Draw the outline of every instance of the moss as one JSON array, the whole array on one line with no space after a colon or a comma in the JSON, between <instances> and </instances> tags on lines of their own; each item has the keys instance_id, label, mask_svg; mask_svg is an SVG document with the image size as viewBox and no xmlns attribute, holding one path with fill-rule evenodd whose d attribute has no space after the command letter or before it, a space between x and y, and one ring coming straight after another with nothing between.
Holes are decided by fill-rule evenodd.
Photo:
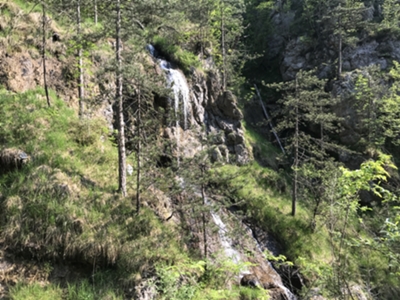
<instances>
[{"instance_id":1,"label":"moss","mask_svg":"<svg viewBox=\"0 0 400 300\"><path fill-rule=\"evenodd\" d=\"M178 65L178 67L182 69L184 73L188 74L192 67L196 68L200 66L200 61L196 55L188 51L184 50L180 47L176 45L171 44L168 40L159 36L155 36L153 39L153 44L161 54L163 56L169 61L174 63Z\"/></svg>"}]
</instances>

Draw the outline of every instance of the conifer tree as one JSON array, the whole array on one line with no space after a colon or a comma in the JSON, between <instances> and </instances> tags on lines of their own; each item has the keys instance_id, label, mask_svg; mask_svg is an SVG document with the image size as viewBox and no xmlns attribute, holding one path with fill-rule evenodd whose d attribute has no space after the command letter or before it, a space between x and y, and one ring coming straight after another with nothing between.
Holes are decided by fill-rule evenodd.
<instances>
[{"instance_id":1,"label":"conifer tree","mask_svg":"<svg viewBox=\"0 0 400 300\"><path fill-rule=\"evenodd\" d=\"M358 116L358 123L357 129L362 138L361 144L379 149L386 147L399 146L400 122L400 97L398 96L400 89L399 63L394 62L394 66L390 71L388 78L383 74L381 74L379 66L374 66L366 68L362 70L356 81L355 90L355 106ZM392 86L387 87L388 81Z\"/></svg>"},{"instance_id":2,"label":"conifer tree","mask_svg":"<svg viewBox=\"0 0 400 300\"><path fill-rule=\"evenodd\" d=\"M399 26L400 20L400 3L396 0L384 0L382 6L383 21L380 24L380 28L383 30L389 30L393 35L397 36L400 32Z\"/></svg>"},{"instance_id":3,"label":"conifer tree","mask_svg":"<svg viewBox=\"0 0 400 300\"><path fill-rule=\"evenodd\" d=\"M364 22L362 14L365 10L363 3L355 0L339 0L330 2L333 4L327 12L327 14L322 17L322 22L326 23L323 29L334 37L337 48L337 80L341 79L342 71L342 61L343 49L345 45L355 45L358 39L357 34L357 30L366 26L366 22Z\"/></svg>"},{"instance_id":4,"label":"conifer tree","mask_svg":"<svg viewBox=\"0 0 400 300\"><path fill-rule=\"evenodd\" d=\"M342 60L343 50L345 46L354 46L358 40L359 32L368 29L367 22L363 18L363 14L366 10L363 2L355 0L329 0L325 1L311 0L305 0L303 3L303 20L309 24L319 43L337 52L336 77L339 81L341 77L342 71Z\"/></svg>"},{"instance_id":5,"label":"conifer tree","mask_svg":"<svg viewBox=\"0 0 400 300\"><path fill-rule=\"evenodd\" d=\"M163 21L161 17L169 12L170 4L153 0L134 2L123 0L114 0L111 2L102 3L103 7L111 7L115 10L106 10L102 11L106 29L114 33L115 41L115 65L114 69L116 82L115 101L117 109L117 128L118 132L119 174L119 190L125 197L126 193L126 160L127 152L126 147L125 108L129 105L126 101L128 96L134 95L136 102L140 108L134 113L135 125L139 130L138 139L136 143L137 155L137 174L136 178L137 188L137 208L140 208L140 191L141 173L143 158L142 153L143 139L146 136L142 130L145 121L142 115L143 101L149 94L144 84L145 80L141 78L140 72L136 70L132 77L132 65L124 62L128 61L133 62L144 59L138 54L145 51L145 47L146 33L151 31L154 27L161 26ZM108 27L111 23L115 23L115 28ZM137 123L139 118L141 126ZM132 86L137 88L132 90Z\"/></svg>"},{"instance_id":6,"label":"conifer tree","mask_svg":"<svg viewBox=\"0 0 400 300\"><path fill-rule=\"evenodd\" d=\"M83 116L84 110L84 99L85 95L84 84L84 76L82 50L81 42L79 42L78 45L78 65L79 73L78 78L79 104L79 115L82 119ZM81 0L77 0L76 7L77 30L77 34L79 41L81 38Z\"/></svg>"},{"instance_id":7,"label":"conifer tree","mask_svg":"<svg viewBox=\"0 0 400 300\"><path fill-rule=\"evenodd\" d=\"M212 13L212 19L211 19L214 35L220 42L220 65L222 69L222 87L224 91L228 85L233 85L245 59L245 55L241 51L243 47L243 44L241 40L241 36L244 30L243 18L243 14L245 10L245 5L243 1L231 0L219 0Z\"/></svg>"},{"instance_id":8,"label":"conifer tree","mask_svg":"<svg viewBox=\"0 0 400 300\"><path fill-rule=\"evenodd\" d=\"M124 69L124 75L126 79L126 99L125 112L129 117L127 123L131 129L131 133L127 135L127 143L129 148L135 153L136 165L135 171L136 205L137 214L140 212L141 192L150 186L156 183L156 179L153 174L159 173L156 169L161 156L168 159L171 154L166 152L163 138L161 134L163 121L165 114L163 109L154 105L154 93L166 97L168 96L168 90L160 86L160 81L162 82L165 78L159 78L153 74L149 74L143 71L143 66L148 69L151 68L145 64L133 63ZM125 52L125 59L134 62L143 61L143 50L146 44L144 40L134 39L130 50ZM166 181L172 178L165 178Z\"/></svg>"},{"instance_id":9,"label":"conifer tree","mask_svg":"<svg viewBox=\"0 0 400 300\"><path fill-rule=\"evenodd\" d=\"M278 102L282 107L280 113L282 117L277 126L277 130L288 134L285 144L289 158L292 163L293 176L292 181L292 215L294 216L296 212L296 205L299 194L299 170L305 162L310 162L317 166L323 159L326 155L326 151L335 146L326 138L325 131L330 131L334 128L333 123L336 118L328 109L333 103L329 94L324 91L325 81L317 78L312 71L301 71L296 74L294 81L271 84L267 86L282 93L282 98ZM312 127L319 127L318 133L312 134Z\"/></svg>"}]
</instances>

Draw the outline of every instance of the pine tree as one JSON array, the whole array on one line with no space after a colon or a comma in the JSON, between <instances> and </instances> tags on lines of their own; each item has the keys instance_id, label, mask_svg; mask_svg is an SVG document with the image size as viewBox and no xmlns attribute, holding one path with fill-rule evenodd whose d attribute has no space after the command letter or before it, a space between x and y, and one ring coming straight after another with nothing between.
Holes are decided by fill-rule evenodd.
<instances>
[{"instance_id":1,"label":"pine tree","mask_svg":"<svg viewBox=\"0 0 400 300\"><path fill-rule=\"evenodd\" d=\"M398 36L400 33L399 25L400 21L400 3L396 0L384 0L382 6L383 21L380 24L380 29L390 31L394 36Z\"/></svg>"},{"instance_id":2,"label":"pine tree","mask_svg":"<svg viewBox=\"0 0 400 300\"><path fill-rule=\"evenodd\" d=\"M267 86L282 93L282 98L278 102L282 107L280 113L282 117L277 126L277 130L289 134L285 144L286 149L292 163L293 178L292 179L292 215L294 216L296 212L296 205L299 195L299 171L302 165L306 162L310 162L317 166L326 156L327 150L336 146L327 139L325 132L333 130L336 117L327 109L334 103L328 93L324 91L325 81L317 78L312 71L301 71L296 74L294 81L271 84ZM319 128L318 132L313 134L311 129L315 127Z\"/></svg>"},{"instance_id":3,"label":"pine tree","mask_svg":"<svg viewBox=\"0 0 400 300\"><path fill-rule=\"evenodd\" d=\"M356 81L355 90L355 107L358 117L357 129L362 138L361 143L363 146L381 149L387 147L398 146L400 142L399 136L400 132L400 97L398 96L400 89L400 77L399 64L394 61L394 65L390 72L388 77L381 73L379 66L368 67L362 70Z\"/></svg>"},{"instance_id":4,"label":"pine tree","mask_svg":"<svg viewBox=\"0 0 400 300\"><path fill-rule=\"evenodd\" d=\"M140 213L141 191L156 183L154 174L159 173L156 169L158 168L157 163L161 157L169 157L172 153L167 153L165 142L161 134L163 121L165 117L165 113L163 109L154 105L154 93L166 97L168 96L168 89L159 86L159 82L164 80L164 78L159 78L153 74L148 74L143 71L143 67L147 69L151 68L145 64L133 63L124 68L124 75L126 79L126 99L125 112L129 116L127 123L131 129L131 133L127 135L127 143L129 147L135 153L136 165L136 177L135 181L136 195L136 205L137 213ZM146 44L144 40L136 39L130 50L125 52L125 59L134 62L143 61L143 50Z\"/></svg>"},{"instance_id":5,"label":"pine tree","mask_svg":"<svg viewBox=\"0 0 400 300\"><path fill-rule=\"evenodd\" d=\"M222 69L222 86L223 90L227 89L228 85L234 85L238 75L245 61L245 54L242 52L243 44L241 40L241 36L244 30L243 18L243 14L245 10L245 5L243 1L225 0L219 0L213 10L211 19L214 35L219 40L220 52L220 65Z\"/></svg>"},{"instance_id":6,"label":"pine tree","mask_svg":"<svg viewBox=\"0 0 400 300\"><path fill-rule=\"evenodd\" d=\"M355 45L358 39L358 30L365 30L366 26L366 23L363 19L362 13L366 10L363 3L355 0L333 0L327 2L326 11L321 20L324 32L330 36L327 37L334 37L335 42L337 49L337 79L340 80L342 73L342 58L344 46L347 45L351 46Z\"/></svg>"}]
</instances>

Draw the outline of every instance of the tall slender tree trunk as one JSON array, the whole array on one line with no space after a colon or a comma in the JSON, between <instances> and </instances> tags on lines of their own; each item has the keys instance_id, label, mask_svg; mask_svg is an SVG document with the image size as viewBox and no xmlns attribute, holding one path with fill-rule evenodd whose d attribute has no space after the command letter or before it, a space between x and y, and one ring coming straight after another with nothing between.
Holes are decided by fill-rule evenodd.
<instances>
[{"instance_id":1,"label":"tall slender tree trunk","mask_svg":"<svg viewBox=\"0 0 400 300\"><path fill-rule=\"evenodd\" d=\"M141 170L141 159L140 161L141 153L141 134L142 136L141 127L141 99L140 88L139 86L138 98L138 102L137 121L137 136L138 140L137 147L137 169L136 188L137 186L136 195L136 211L138 215L140 211L140 190Z\"/></svg>"},{"instance_id":2,"label":"tall slender tree trunk","mask_svg":"<svg viewBox=\"0 0 400 300\"><path fill-rule=\"evenodd\" d=\"M81 29L81 20L80 1L82 0L78 0L77 3L77 33L79 41L78 46L78 62L79 68L78 88L79 102L79 115L82 119L83 115L84 109L84 75L82 53Z\"/></svg>"},{"instance_id":3,"label":"tall slender tree trunk","mask_svg":"<svg viewBox=\"0 0 400 300\"><path fill-rule=\"evenodd\" d=\"M342 32L342 22L340 14L339 16L338 23L339 33L339 37L338 35L339 40L338 45L338 57L337 76L337 80L339 80L341 79L342 69L342 45L343 41ZM339 15L341 7L339 3L339 5Z\"/></svg>"},{"instance_id":4,"label":"tall slender tree trunk","mask_svg":"<svg viewBox=\"0 0 400 300\"><path fill-rule=\"evenodd\" d=\"M202 221L203 224L202 224L204 248L204 259L207 260L208 256L208 245L206 227L206 211L205 213L204 208L206 205L206 200L205 191L204 182L202 182L201 186L201 192L203 204ZM204 180L204 166L201 166L201 174L202 181Z\"/></svg>"},{"instance_id":5,"label":"tall slender tree trunk","mask_svg":"<svg viewBox=\"0 0 400 300\"><path fill-rule=\"evenodd\" d=\"M125 198L126 195L126 160L125 137L124 130L125 128L123 111L122 78L122 68L121 45L121 13L120 0L116 0L116 10L117 14L116 23L116 60L117 64L116 77L116 100L118 104L118 142L119 174L119 190Z\"/></svg>"},{"instance_id":6,"label":"tall slender tree trunk","mask_svg":"<svg viewBox=\"0 0 400 300\"><path fill-rule=\"evenodd\" d=\"M295 217L296 209L296 204L298 195L297 191L298 187L298 174L299 152L299 112L298 105L299 107L298 100L299 102L298 91L298 81L296 76L296 85L295 90L296 88L295 94L296 92L296 100L295 113L296 117L295 124L295 140L294 147L295 155L294 153L293 172L294 170L292 188L293 189L292 194L292 210L291 215Z\"/></svg>"},{"instance_id":7,"label":"tall slender tree trunk","mask_svg":"<svg viewBox=\"0 0 400 300\"><path fill-rule=\"evenodd\" d=\"M261 95L258 88L256 84L254 84L256 91L257 94L261 105L264 113L264 116L268 123L271 131L274 135L278 143L283 154L285 154L285 151L283 146L280 140L278 135L273 126L272 121L264 105L262 100Z\"/></svg>"},{"instance_id":8,"label":"tall slender tree trunk","mask_svg":"<svg viewBox=\"0 0 400 300\"><path fill-rule=\"evenodd\" d=\"M96 26L98 22L98 17L97 4L97 0L94 0L94 21Z\"/></svg>"},{"instance_id":9,"label":"tall slender tree trunk","mask_svg":"<svg viewBox=\"0 0 400 300\"><path fill-rule=\"evenodd\" d=\"M227 83L226 85L227 79L226 59L225 34L225 24L224 11L223 0L221 0L220 3L221 23L221 49L223 61L223 72L222 81L223 91L227 90L226 89Z\"/></svg>"},{"instance_id":10,"label":"tall slender tree trunk","mask_svg":"<svg viewBox=\"0 0 400 300\"><path fill-rule=\"evenodd\" d=\"M48 106L49 107L51 107L48 89L46 72L46 16L45 5L43 1L42 3L42 30L43 34L42 39L42 56L43 72L43 76L45 93Z\"/></svg>"}]
</instances>

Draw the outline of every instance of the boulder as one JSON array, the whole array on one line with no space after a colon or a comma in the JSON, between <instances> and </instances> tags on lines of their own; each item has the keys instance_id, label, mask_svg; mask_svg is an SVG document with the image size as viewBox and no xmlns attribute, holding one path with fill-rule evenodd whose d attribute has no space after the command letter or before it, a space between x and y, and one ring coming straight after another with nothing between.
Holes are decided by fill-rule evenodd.
<instances>
[{"instance_id":1,"label":"boulder","mask_svg":"<svg viewBox=\"0 0 400 300\"><path fill-rule=\"evenodd\" d=\"M3 150L0 152L0 173L4 173L10 171L12 171L18 169L22 167L29 162L30 158L24 151L18 149L12 148L8 148Z\"/></svg>"},{"instance_id":2,"label":"boulder","mask_svg":"<svg viewBox=\"0 0 400 300\"><path fill-rule=\"evenodd\" d=\"M261 286L259 281L257 277L255 275L251 274L246 274L241 278L240 285L248 287L253 287L251 288L259 287Z\"/></svg>"}]
</instances>

